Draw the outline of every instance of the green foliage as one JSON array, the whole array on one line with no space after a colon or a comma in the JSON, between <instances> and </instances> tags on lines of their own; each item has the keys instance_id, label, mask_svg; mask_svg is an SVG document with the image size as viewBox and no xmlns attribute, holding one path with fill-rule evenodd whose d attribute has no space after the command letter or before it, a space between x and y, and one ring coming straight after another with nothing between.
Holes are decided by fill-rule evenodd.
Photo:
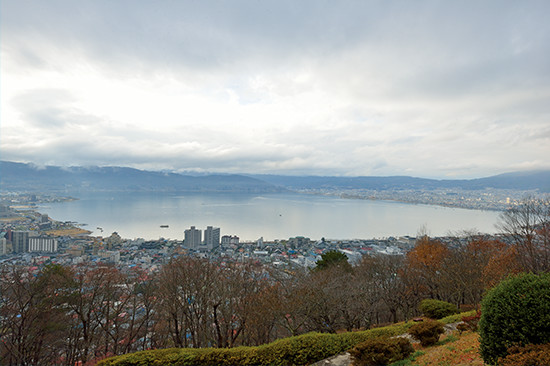
<instances>
[{"instance_id":1,"label":"green foliage","mask_svg":"<svg viewBox=\"0 0 550 366\"><path fill-rule=\"evenodd\" d=\"M455 323L461 321L464 316L472 316L476 314L476 311L472 310L473 311L468 311L464 313L462 313L451 315L441 319L439 319L439 321L445 324Z\"/></svg>"},{"instance_id":2,"label":"green foliage","mask_svg":"<svg viewBox=\"0 0 550 366\"><path fill-rule=\"evenodd\" d=\"M347 255L337 250L331 250L326 252L321 255L321 259L316 262L315 270L321 270L329 268L335 266L340 266L346 269L351 269L351 265L349 264Z\"/></svg>"},{"instance_id":3,"label":"green foliage","mask_svg":"<svg viewBox=\"0 0 550 366\"><path fill-rule=\"evenodd\" d=\"M505 358L500 358L498 364L502 366L550 366L550 342L545 344L535 345L529 345L521 347L517 346L510 347L508 350L508 354Z\"/></svg>"},{"instance_id":4,"label":"green foliage","mask_svg":"<svg viewBox=\"0 0 550 366\"><path fill-rule=\"evenodd\" d=\"M442 340L437 342L437 345L444 345L446 344L455 342L459 340L457 337L451 334L450 334Z\"/></svg>"},{"instance_id":5,"label":"green foliage","mask_svg":"<svg viewBox=\"0 0 550 366\"><path fill-rule=\"evenodd\" d=\"M420 310L426 317L434 319L439 319L455 314L459 313L458 308L454 305L447 302L433 299L426 299L421 301L419 308Z\"/></svg>"},{"instance_id":6,"label":"green foliage","mask_svg":"<svg viewBox=\"0 0 550 366\"><path fill-rule=\"evenodd\" d=\"M395 336L406 332L410 325L406 323L357 332L349 332L340 334L310 333L294 337L284 338L268 344L256 347L216 348L190 349L170 349L138 352L131 354L106 359L99 362L97 366L120 366L165 365L177 366L194 365L291 365L310 364L343 352L369 339Z\"/></svg>"},{"instance_id":7,"label":"green foliage","mask_svg":"<svg viewBox=\"0 0 550 366\"><path fill-rule=\"evenodd\" d=\"M414 351L410 341L404 338L373 338L359 344L349 351L353 360L353 365L358 366L369 366L384 365L405 359Z\"/></svg>"},{"instance_id":8,"label":"green foliage","mask_svg":"<svg viewBox=\"0 0 550 366\"><path fill-rule=\"evenodd\" d=\"M418 351L415 351L409 359L412 361L413 361L417 360L415 359L425 354L425 352L421 350L416 350Z\"/></svg>"},{"instance_id":9,"label":"green foliage","mask_svg":"<svg viewBox=\"0 0 550 366\"><path fill-rule=\"evenodd\" d=\"M499 357L505 357L509 347L516 345L523 346L529 344L539 344L550 343L550 273L538 275L527 273L511 277L490 290L482 301L482 312L479 324L481 354L484 361L489 364L495 364Z\"/></svg>"},{"instance_id":10,"label":"green foliage","mask_svg":"<svg viewBox=\"0 0 550 366\"><path fill-rule=\"evenodd\" d=\"M436 344L439 339L440 335L444 332L444 326L441 322L433 320L427 320L422 322L421 322L414 325L409 329L409 333L416 339L420 341L422 346L425 347L430 346Z\"/></svg>"}]
</instances>

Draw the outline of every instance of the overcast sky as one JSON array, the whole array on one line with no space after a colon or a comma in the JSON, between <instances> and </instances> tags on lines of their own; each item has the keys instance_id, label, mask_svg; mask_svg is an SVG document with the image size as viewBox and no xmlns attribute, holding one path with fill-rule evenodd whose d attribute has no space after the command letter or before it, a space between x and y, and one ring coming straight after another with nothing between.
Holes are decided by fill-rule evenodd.
<instances>
[{"instance_id":1,"label":"overcast sky","mask_svg":"<svg viewBox=\"0 0 550 366\"><path fill-rule=\"evenodd\" d=\"M44 165L125 166L153 170L330 175L406 175L441 178L482 177L514 170L550 169L550 1L367 1L258 1L106 1L1 0L1 86L0 159Z\"/></svg>"}]
</instances>

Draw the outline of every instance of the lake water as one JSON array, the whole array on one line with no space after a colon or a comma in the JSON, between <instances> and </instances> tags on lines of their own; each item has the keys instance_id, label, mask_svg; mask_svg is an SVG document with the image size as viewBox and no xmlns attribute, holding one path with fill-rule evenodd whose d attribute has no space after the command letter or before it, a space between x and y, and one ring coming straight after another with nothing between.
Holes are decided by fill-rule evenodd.
<instances>
[{"instance_id":1,"label":"lake water","mask_svg":"<svg viewBox=\"0 0 550 366\"><path fill-rule=\"evenodd\" d=\"M474 230L485 233L494 233L499 213L495 212L399 203L395 202L345 199L333 197L293 194L220 194L126 193L89 193L75 196L80 200L42 205L40 211L59 221L75 221L82 224L95 235L107 236L116 231L124 238L157 239L161 237L182 240L184 231L192 225L203 230L208 226L220 227L222 235L237 235L242 240L255 240L262 237L266 240L283 239L296 236L303 236L318 240L322 237L329 239L365 239L407 235L415 236L421 227L425 227L431 236L440 236L464 230ZM169 228L160 228L166 224Z\"/></svg>"}]
</instances>

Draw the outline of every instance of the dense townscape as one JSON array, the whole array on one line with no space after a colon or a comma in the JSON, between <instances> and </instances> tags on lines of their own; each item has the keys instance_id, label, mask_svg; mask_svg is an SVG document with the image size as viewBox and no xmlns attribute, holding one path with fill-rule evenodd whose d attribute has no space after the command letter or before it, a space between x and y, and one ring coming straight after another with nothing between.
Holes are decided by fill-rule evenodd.
<instances>
[{"instance_id":1,"label":"dense townscape","mask_svg":"<svg viewBox=\"0 0 550 366\"><path fill-rule=\"evenodd\" d=\"M73 221L59 222L36 210L36 205L40 203L71 200L75 198L50 195L22 194L6 195L0 209L1 231L0 262L8 262L34 264L47 263L76 264L88 261L127 265L134 265L149 269L167 261L171 257L183 254L190 254L198 257L214 259L227 258L238 260L253 259L276 266L295 265L312 268L322 253L331 250L339 250L346 254L351 262L357 262L365 254L377 253L393 255L402 255L414 246L416 238L409 236L365 239L313 239L299 236L281 240L269 241L259 238L255 241L241 241L237 234L220 236L221 228L209 226L203 229L192 226L183 233L181 239L169 239L147 240L139 238L128 239L121 237L115 232L105 236L89 236L90 232ZM455 239L452 237L440 237L440 241L450 243ZM485 205L492 201L484 200ZM520 201L514 199L514 204Z\"/></svg>"},{"instance_id":2,"label":"dense townscape","mask_svg":"<svg viewBox=\"0 0 550 366\"><path fill-rule=\"evenodd\" d=\"M422 190L416 189L390 189L386 190L364 189L311 189L299 190L299 192L311 194L319 194L333 196L338 196L343 198L354 199L386 200L416 204L438 205L440 206L482 210L504 210L508 208L512 205L517 205L524 197L536 195L536 190L520 190L487 188L482 190L468 190L453 188L445 189Z\"/></svg>"}]
</instances>

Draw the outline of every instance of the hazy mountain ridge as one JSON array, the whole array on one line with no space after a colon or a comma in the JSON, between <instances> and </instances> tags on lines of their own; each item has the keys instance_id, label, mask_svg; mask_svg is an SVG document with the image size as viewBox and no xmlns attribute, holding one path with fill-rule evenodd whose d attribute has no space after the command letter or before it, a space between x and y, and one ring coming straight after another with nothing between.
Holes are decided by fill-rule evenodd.
<instances>
[{"instance_id":1,"label":"hazy mountain ridge","mask_svg":"<svg viewBox=\"0 0 550 366\"><path fill-rule=\"evenodd\" d=\"M30 164L0 161L0 187L5 190L95 190L118 191L169 191L224 192L278 192L290 189L355 189L394 190L405 189L430 190L448 188L458 188L468 190L476 190L490 188L521 190L537 190L541 192L550 192L550 170L507 173L489 177L466 180L442 180L402 176L380 177L290 176L276 175L224 174L192 175L164 172L148 171L125 167L58 167L54 166L40 167Z\"/></svg>"},{"instance_id":2,"label":"hazy mountain ridge","mask_svg":"<svg viewBox=\"0 0 550 366\"><path fill-rule=\"evenodd\" d=\"M241 175L228 175L216 174L200 176L194 176L171 173L147 171L124 167L71 167L67 168L51 166L39 167L29 164L0 161L0 187L5 190L49 190L56 191L63 190L67 191L90 190L121 191L181 191L214 192L278 192L285 189L257 179Z\"/></svg>"},{"instance_id":3,"label":"hazy mountain ridge","mask_svg":"<svg viewBox=\"0 0 550 366\"><path fill-rule=\"evenodd\" d=\"M442 180L401 176L379 177L342 177L320 176L292 176L270 175L252 175L250 176L289 189L370 189L374 190L407 189L430 190L448 188L458 188L466 190L476 190L490 188L520 190L537 190L541 192L550 192L550 170L538 171L514 172L489 177L466 180Z\"/></svg>"}]
</instances>

